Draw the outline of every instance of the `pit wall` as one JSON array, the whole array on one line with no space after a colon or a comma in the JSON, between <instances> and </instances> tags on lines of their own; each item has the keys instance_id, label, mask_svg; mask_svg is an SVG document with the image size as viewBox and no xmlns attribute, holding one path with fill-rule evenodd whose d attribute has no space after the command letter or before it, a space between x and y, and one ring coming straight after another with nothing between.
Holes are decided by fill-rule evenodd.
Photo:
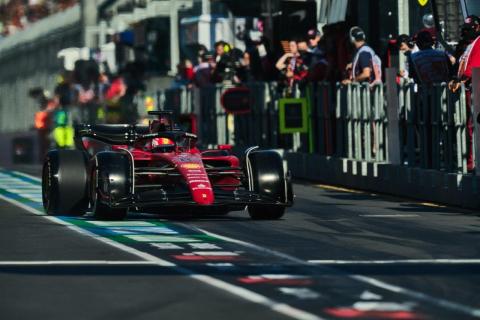
<instances>
[{"instance_id":1,"label":"pit wall","mask_svg":"<svg viewBox=\"0 0 480 320\"><path fill-rule=\"evenodd\" d=\"M378 193L387 194L419 200L472 209L480 209L480 196L479 191L480 177L473 175L465 175L453 173L447 173L436 170L422 169L384 163L377 163L352 160L301 153L291 153L284 154L294 178L332 185L340 186Z\"/></svg>"}]
</instances>

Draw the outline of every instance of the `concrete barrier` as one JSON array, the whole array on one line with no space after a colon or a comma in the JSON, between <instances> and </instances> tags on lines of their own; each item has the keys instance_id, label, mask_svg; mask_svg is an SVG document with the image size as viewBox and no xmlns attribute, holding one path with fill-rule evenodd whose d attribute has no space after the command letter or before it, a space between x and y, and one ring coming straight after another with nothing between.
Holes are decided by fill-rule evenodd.
<instances>
[{"instance_id":1,"label":"concrete barrier","mask_svg":"<svg viewBox=\"0 0 480 320\"><path fill-rule=\"evenodd\" d=\"M480 208L480 177L473 175L465 175L411 167L386 163L377 163L314 155L302 153L286 153L285 157L294 178L374 192L445 204L473 209Z\"/></svg>"}]
</instances>

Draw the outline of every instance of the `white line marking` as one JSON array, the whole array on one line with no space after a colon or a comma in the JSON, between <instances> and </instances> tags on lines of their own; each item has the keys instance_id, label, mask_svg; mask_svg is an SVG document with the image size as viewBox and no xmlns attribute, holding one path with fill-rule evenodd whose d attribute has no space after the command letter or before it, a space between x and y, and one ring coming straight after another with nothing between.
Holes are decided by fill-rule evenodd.
<instances>
[{"instance_id":1,"label":"white line marking","mask_svg":"<svg viewBox=\"0 0 480 320\"><path fill-rule=\"evenodd\" d=\"M208 243L190 243L188 244L192 249L205 250L221 250L222 248L214 244Z\"/></svg>"},{"instance_id":2,"label":"white line marking","mask_svg":"<svg viewBox=\"0 0 480 320\"><path fill-rule=\"evenodd\" d=\"M309 320L319 320L324 319L316 315L295 308L283 303L279 303L264 296L244 288L236 286L210 276L202 275L192 275L191 277L201 281L207 283L220 289L227 291L243 298L249 301L267 306L271 309L277 312L296 319Z\"/></svg>"},{"instance_id":3,"label":"white line marking","mask_svg":"<svg viewBox=\"0 0 480 320\"><path fill-rule=\"evenodd\" d=\"M152 223L145 221L133 221L127 220L129 221L89 221L89 223L100 226L109 227L155 227L156 225Z\"/></svg>"},{"instance_id":4,"label":"white line marking","mask_svg":"<svg viewBox=\"0 0 480 320\"><path fill-rule=\"evenodd\" d=\"M382 288L382 289L400 294L430 303L434 305L466 314L475 317L480 317L480 309L464 305L428 295L420 292L389 284L370 277L355 275L345 275L358 281L374 286ZM247 242L224 236L211 232L202 229L197 227L182 224L184 227L199 231L211 236L221 239L225 241L241 245L261 252L266 253L303 265L312 265L311 263L295 257Z\"/></svg>"},{"instance_id":5,"label":"white line marking","mask_svg":"<svg viewBox=\"0 0 480 320\"><path fill-rule=\"evenodd\" d=\"M480 309L477 309L450 301L433 297L423 293L394 285L373 278L360 275L352 275L351 277L362 282L367 283L373 286L397 293L428 302L437 306L452 310L466 314L475 317L480 317Z\"/></svg>"},{"instance_id":6,"label":"white line marking","mask_svg":"<svg viewBox=\"0 0 480 320\"><path fill-rule=\"evenodd\" d=\"M163 250L183 250L183 247L176 245L172 243L150 243L150 245L158 249Z\"/></svg>"},{"instance_id":7,"label":"white line marking","mask_svg":"<svg viewBox=\"0 0 480 320\"><path fill-rule=\"evenodd\" d=\"M399 303L394 302L376 301L358 301L353 304L353 308L360 311L379 311L390 312L407 311L411 311L416 305L416 303L409 302Z\"/></svg>"},{"instance_id":8,"label":"white line marking","mask_svg":"<svg viewBox=\"0 0 480 320\"><path fill-rule=\"evenodd\" d=\"M234 264L230 263L206 263L207 266L215 267L219 268L230 267L234 267Z\"/></svg>"},{"instance_id":9,"label":"white line marking","mask_svg":"<svg viewBox=\"0 0 480 320\"><path fill-rule=\"evenodd\" d=\"M414 217L418 217L421 215L415 214L374 214L361 214L358 216L362 217L379 218L407 218Z\"/></svg>"},{"instance_id":10,"label":"white line marking","mask_svg":"<svg viewBox=\"0 0 480 320\"><path fill-rule=\"evenodd\" d=\"M130 253L146 261L160 266L173 267L177 271L201 282L217 288L254 303L260 304L276 312L298 320L322 320L325 319L308 312L295 308L283 303L280 303L267 297L254 292L207 275L198 274L194 274L189 270L170 262L106 238L101 237L88 231L55 217L45 215L40 211L25 205L15 200L0 195L0 199L4 200L29 212L40 216L51 221L65 226L72 230L84 235L94 238L125 252ZM195 240L188 242L194 242Z\"/></svg>"},{"instance_id":11,"label":"white line marking","mask_svg":"<svg viewBox=\"0 0 480 320\"><path fill-rule=\"evenodd\" d=\"M36 177L28 174L17 171L13 171L13 173L14 173L21 176L31 179L38 182L41 182L41 178Z\"/></svg>"},{"instance_id":12,"label":"white line marking","mask_svg":"<svg viewBox=\"0 0 480 320\"><path fill-rule=\"evenodd\" d=\"M281 287L276 290L278 290L284 294L294 296L298 298L303 300L310 299L317 299L321 297L321 295L317 292L305 287L299 287L295 288L287 287Z\"/></svg>"},{"instance_id":13,"label":"white line marking","mask_svg":"<svg viewBox=\"0 0 480 320\"><path fill-rule=\"evenodd\" d=\"M334 264L341 265L364 265L375 264L379 265L384 264L480 264L480 259L405 259L401 260L308 260L309 263L318 264L323 264L330 265Z\"/></svg>"},{"instance_id":14,"label":"white line marking","mask_svg":"<svg viewBox=\"0 0 480 320\"><path fill-rule=\"evenodd\" d=\"M0 261L0 266L35 266L58 265L73 265L77 266L82 265L150 265L159 266L158 264L153 262L147 261L115 261L93 260L60 260L56 261L55 259L51 261Z\"/></svg>"},{"instance_id":15,"label":"white line marking","mask_svg":"<svg viewBox=\"0 0 480 320\"><path fill-rule=\"evenodd\" d=\"M135 241L142 242L162 242L179 243L198 242L202 240L192 238L175 236L153 235L128 235L124 236Z\"/></svg>"},{"instance_id":16,"label":"white line marking","mask_svg":"<svg viewBox=\"0 0 480 320\"><path fill-rule=\"evenodd\" d=\"M79 233L90 237L114 247L118 249L131 254L148 261L155 262L159 265L164 266L168 266L172 267L176 265L170 262L151 255L114 241L107 238L104 238L97 235L53 216L48 216L39 210L30 207L18 201L9 198L2 195L0 195L0 199L8 202L29 212L42 217L53 222L63 225L70 229Z\"/></svg>"},{"instance_id":17,"label":"white line marking","mask_svg":"<svg viewBox=\"0 0 480 320\"><path fill-rule=\"evenodd\" d=\"M204 256L239 256L239 254L233 252L223 251L195 251L193 252L195 255Z\"/></svg>"},{"instance_id":18,"label":"white line marking","mask_svg":"<svg viewBox=\"0 0 480 320\"><path fill-rule=\"evenodd\" d=\"M128 227L111 227L105 228L108 230L114 233L124 235L176 235L179 233L169 228L160 226L146 227L134 227L130 226Z\"/></svg>"}]
</instances>

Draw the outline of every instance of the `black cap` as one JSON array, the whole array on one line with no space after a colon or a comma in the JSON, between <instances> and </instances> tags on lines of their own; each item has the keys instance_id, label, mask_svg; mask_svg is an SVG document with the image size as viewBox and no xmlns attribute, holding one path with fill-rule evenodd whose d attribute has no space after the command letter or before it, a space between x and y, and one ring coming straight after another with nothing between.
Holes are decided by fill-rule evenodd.
<instances>
[{"instance_id":1,"label":"black cap","mask_svg":"<svg viewBox=\"0 0 480 320\"><path fill-rule=\"evenodd\" d=\"M360 27L356 26L350 29L350 37L352 41L364 41L366 40L366 36L365 33Z\"/></svg>"},{"instance_id":2,"label":"black cap","mask_svg":"<svg viewBox=\"0 0 480 320\"><path fill-rule=\"evenodd\" d=\"M317 36L321 36L322 34L318 29L314 28L315 29L309 29L307 33L307 35L309 39L313 39L317 37Z\"/></svg>"}]
</instances>

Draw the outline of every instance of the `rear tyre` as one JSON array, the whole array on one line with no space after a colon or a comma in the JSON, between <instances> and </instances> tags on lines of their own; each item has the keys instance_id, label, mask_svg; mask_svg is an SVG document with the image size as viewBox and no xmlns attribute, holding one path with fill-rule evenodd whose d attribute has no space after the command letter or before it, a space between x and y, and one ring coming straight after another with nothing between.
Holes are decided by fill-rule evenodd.
<instances>
[{"instance_id":1,"label":"rear tyre","mask_svg":"<svg viewBox=\"0 0 480 320\"><path fill-rule=\"evenodd\" d=\"M248 211L251 218L257 220L270 220L279 219L285 214L285 207L290 198L289 193L290 182L287 178L284 169L282 156L274 151L257 151L250 154L249 158L251 166L251 183L254 191L259 194L263 201L271 201L273 204L254 204L248 205Z\"/></svg>"},{"instance_id":2,"label":"rear tyre","mask_svg":"<svg viewBox=\"0 0 480 320\"><path fill-rule=\"evenodd\" d=\"M113 152L104 152L97 154L96 163L93 167L91 177L91 191L92 212L94 217L100 220L123 220L127 216L128 208L113 208L107 203L112 203L130 194L130 187L131 183L130 174L130 162L127 156L124 154Z\"/></svg>"},{"instance_id":3,"label":"rear tyre","mask_svg":"<svg viewBox=\"0 0 480 320\"><path fill-rule=\"evenodd\" d=\"M88 195L87 154L78 150L52 150L46 156L43 167L42 174L42 199L45 212L49 215L64 215L77 216L85 214L89 204Z\"/></svg>"}]
</instances>

